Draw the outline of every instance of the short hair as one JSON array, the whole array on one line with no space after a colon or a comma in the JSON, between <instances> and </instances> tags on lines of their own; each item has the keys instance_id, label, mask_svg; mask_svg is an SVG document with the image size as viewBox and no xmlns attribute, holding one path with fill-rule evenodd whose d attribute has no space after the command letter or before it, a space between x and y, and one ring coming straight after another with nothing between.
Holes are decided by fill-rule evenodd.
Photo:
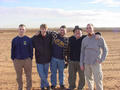
<instances>
[{"instance_id":1,"label":"short hair","mask_svg":"<svg viewBox=\"0 0 120 90\"><path fill-rule=\"evenodd\" d=\"M66 26L64 25L63 25L59 28L62 29L60 28L65 28L66 30Z\"/></svg>"},{"instance_id":2,"label":"short hair","mask_svg":"<svg viewBox=\"0 0 120 90\"><path fill-rule=\"evenodd\" d=\"M19 27L27 27L23 24L20 24Z\"/></svg>"},{"instance_id":3,"label":"short hair","mask_svg":"<svg viewBox=\"0 0 120 90\"><path fill-rule=\"evenodd\" d=\"M41 23L40 28L43 28L48 29L48 26L46 24L42 24Z\"/></svg>"},{"instance_id":4,"label":"short hair","mask_svg":"<svg viewBox=\"0 0 120 90\"><path fill-rule=\"evenodd\" d=\"M88 24L86 24L92 26L94 29L94 25L90 23Z\"/></svg>"}]
</instances>

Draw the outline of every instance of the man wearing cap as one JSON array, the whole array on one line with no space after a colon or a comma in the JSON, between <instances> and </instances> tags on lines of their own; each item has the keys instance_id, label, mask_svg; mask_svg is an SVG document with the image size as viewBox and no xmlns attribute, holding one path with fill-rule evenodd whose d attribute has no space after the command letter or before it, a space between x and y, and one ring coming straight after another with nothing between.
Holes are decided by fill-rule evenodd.
<instances>
[{"instance_id":1,"label":"man wearing cap","mask_svg":"<svg viewBox=\"0 0 120 90\"><path fill-rule=\"evenodd\" d=\"M69 55L69 70L68 68L69 75L68 79L69 85L69 89L74 90L74 88L76 88L75 82L76 80L76 74L78 71L79 79L78 90L82 90L85 84L84 70L83 72L80 68L80 55L81 47L81 43L84 37L86 37L86 35L82 35L82 29L78 27L80 26L75 26L75 28L73 30L74 35L69 38L69 52L70 50Z\"/></svg>"}]
</instances>

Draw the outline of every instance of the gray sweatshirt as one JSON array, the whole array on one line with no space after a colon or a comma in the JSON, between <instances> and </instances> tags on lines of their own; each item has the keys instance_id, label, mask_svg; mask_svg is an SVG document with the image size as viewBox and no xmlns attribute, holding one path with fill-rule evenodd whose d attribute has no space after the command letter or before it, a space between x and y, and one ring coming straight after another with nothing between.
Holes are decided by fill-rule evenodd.
<instances>
[{"instance_id":1,"label":"gray sweatshirt","mask_svg":"<svg viewBox=\"0 0 120 90\"><path fill-rule=\"evenodd\" d=\"M81 53L80 62L80 66L83 66L83 64L95 64L98 59L99 62L103 62L105 59L107 55L108 51L106 43L103 38L102 36L99 40L97 40L95 39L95 35L94 35L91 37L88 36L84 38L82 42Z\"/></svg>"}]
</instances>

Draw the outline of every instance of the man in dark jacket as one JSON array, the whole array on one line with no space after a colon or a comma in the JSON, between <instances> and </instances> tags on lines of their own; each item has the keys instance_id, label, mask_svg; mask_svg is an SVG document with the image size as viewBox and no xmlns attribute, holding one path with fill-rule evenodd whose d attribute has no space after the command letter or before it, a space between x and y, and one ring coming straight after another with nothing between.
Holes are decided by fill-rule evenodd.
<instances>
[{"instance_id":1,"label":"man in dark jacket","mask_svg":"<svg viewBox=\"0 0 120 90\"><path fill-rule=\"evenodd\" d=\"M57 36L52 38L54 38L52 46L52 57L50 66L51 72L51 84L52 84L51 88L54 89L56 87L57 83L57 71L58 69L59 79L59 84L61 89L62 89L66 88L64 86L64 73L65 61L67 54L68 43L68 39L65 37L66 31L66 26L64 25L62 25L59 30L58 32L59 33L55 35ZM54 33L53 36L55 36Z\"/></svg>"},{"instance_id":2,"label":"man in dark jacket","mask_svg":"<svg viewBox=\"0 0 120 90\"><path fill-rule=\"evenodd\" d=\"M52 35L47 32L47 28L48 29L46 24L42 24L41 26L40 24L40 31L39 35L36 35L32 37L33 47L34 49L35 47L35 55L37 66L37 70L41 79L41 86L42 90L46 89L45 88L46 86L47 90L48 90L50 89L49 84L47 79L48 75L49 64L51 59L51 55L52 41Z\"/></svg>"},{"instance_id":3,"label":"man in dark jacket","mask_svg":"<svg viewBox=\"0 0 120 90\"><path fill-rule=\"evenodd\" d=\"M82 29L78 27L80 26L75 26L74 30L73 31L74 35L69 38L69 51L70 49L69 56L69 61L70 59L69 64L69 70L68 68L69 76L68 80L69 84L69 88L72 90L74 90L74 88L76 88L75 82L76 80L76 74L78 71L79 79L78 90L82 90L85 84L85 82L84 71L81 71L79 61L80 63L80 58L81 44L84 37L87 37L84 35L82 35Z\"/></svg>"}]
</instances>

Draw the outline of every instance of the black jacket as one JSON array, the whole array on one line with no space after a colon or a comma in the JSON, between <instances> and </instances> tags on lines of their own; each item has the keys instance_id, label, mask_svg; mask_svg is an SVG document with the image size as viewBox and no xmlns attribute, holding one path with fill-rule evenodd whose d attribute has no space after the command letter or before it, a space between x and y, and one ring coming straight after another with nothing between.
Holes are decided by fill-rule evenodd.
<instances>
[{"instance_id":1,"label":"black jacket","mask_svg":"<svg viewBox=\"0 0 120 90\"><path fill-rule=\"evenodd\" d=\"M80 61L81 45L82 41L86 36L87 35L83 35L83 36L78 39L77 39L73 36L72 35L69 39L69 59L72 61Z\"/></svg>"},{"instance_id":2,"label":"black jacket","mask_svg":"<svg viewBox=\"0 0 120 90\"><path fill-rule=\"evenodd\" d=\"M46 36L44 37L40 34L37 36L33 36L32 38L33 48L35 48L35 53L36 63L40 64L44 64L49 63L51 59L51 55L52 41L52 35L47 32Z\"/></svg>"}]
</instances>

